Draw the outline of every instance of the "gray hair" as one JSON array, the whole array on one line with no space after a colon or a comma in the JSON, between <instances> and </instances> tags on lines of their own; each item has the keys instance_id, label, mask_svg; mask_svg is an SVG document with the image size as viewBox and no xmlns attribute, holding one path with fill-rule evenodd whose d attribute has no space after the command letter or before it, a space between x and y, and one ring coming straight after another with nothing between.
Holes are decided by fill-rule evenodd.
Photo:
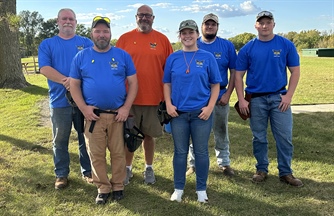
<instances>
[{"instance_id":1,"label":"gray hair","mask_svg":"<svg viewBox=\"0 0 334 216\"><path fill-rule=\"evenodd\" d=\"M68 8L62 8L64 9L60 9L58 13L58 16L57 17L59 18L61 12L66 11L71 11L73 14L75 19L76 19L76 15L74 11L72 9Z\"/></svg>"}]
</instances>

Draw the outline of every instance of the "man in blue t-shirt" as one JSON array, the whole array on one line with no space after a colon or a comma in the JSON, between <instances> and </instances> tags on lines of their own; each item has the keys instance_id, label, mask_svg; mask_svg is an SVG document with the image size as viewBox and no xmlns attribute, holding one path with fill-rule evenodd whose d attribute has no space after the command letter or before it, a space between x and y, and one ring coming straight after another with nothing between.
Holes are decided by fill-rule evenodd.
<instances>
[{"instance_id":1,"label":"man in blue t-shirt","mask_svg":"<svg viewBox=\"0 0 334 216\"><path fill-rule=\"evenodd\" d=\"M273 14L268 11L262 11L257 15L255 26L258 32L258 36L250 41L239 50L236 66L235 85L239 103L239 107L241 114L246 115L250 114L250 126L253 136L253 153L257 161L256 168L256 172L253 176L252 180L256 183L263 182L267 178L269 162L268 155L268 145L267 134L268 120L270 121L271 129L276 143L279 178L282 182L298 187L303 186L303 182L292 175L291 163L293 154L292 133L292 126L293 122L290 104L298 83L300 75L300 67L299 56L293 43L285 38L273 33L275 25ZM244 99L244 88L243 77L247 71L245 93L251 95L250 103ZM287 67L291 74L288 84Z\"/></svg>"},{"instance_id":2,"label":"man in blue t-shirt","mask_svg":"<svg viewBox=\"0 0 334 216\"><path fill-rule=\"evenodd\" d=\"M60 189L68 186L68 177L70 170L69 166L70 162L70 157L68 149L70 135L72 128L72 122L77 132L79 145L79 154L82 176L88 183L92 183L90 159L87 153L85 141L83 133L83 118L82 114L77 107L72 107L65 96L66 92L70 90L70 83L69 79L70 67L72 60L76 53L83 49L94 45L90 39L76 35L75 31L77 23L76 16L73 10L65 8L58 11L57 23L59 30L59 35L43 40L38 49L38 58L40 71L47 79L49 90L50 106L53 140L53 157L55 169L56 180L55 185L55 189Z\"/></svg>"},{"instance_id":3,"label":"man in blue t-shirt","mask_svg":"<svg viewBox=\"0 0 334 216\"><path fill-rule=\"evenodd\" d=\"M213 128L215 144L215 150L219 169L227 176L233 176L234 172L230 165L229 137L228 134L228 117L230 108L229 103L230 97L233 91L234 87L235 64L237 56L234 46L230 41L219 37L217 35L219 23L218 18L215 14L210 13L204 16L201 29L202 31L202 36L197 39L198 48L203 49L212 53L217 61L222 81L220 84L220 91L218 99L213 112ZM189 168L186 175L189 175L195 172L195 158L193 152L192 144L191 143L189 154ZM230 77L228 77L228 70L230 73Z\"/></svg>"},{"instance_id":4,"label":"man in blue t-shirt","mask_svg":"<svg viewBox=\"0 0 334 216\"><path fill-rule=\"evenodd\" d=\"M97 16L93 19L91 35L94 46L78 53L73 60L70 73L71 79L70 83L72 95L74 100L86 119L85 132L85 136L87 143L87 147L91 160L93 181L98 190L98 194L95 200L96 204L105 204L112 193L112 199L118 201L124 197L123 191L124 187L123 182L126 176L126 161L124 139L123 135L124 123L127 119L133 102L137 94L138 86L136 71L134 64L130 55L122 49L115 47L111 47L110 42L111 38L110 23L110 19L106 17ZM110 153L111 179L108 178L108 170L106 156L107 148Z\"/></svg>"}]
</instances>

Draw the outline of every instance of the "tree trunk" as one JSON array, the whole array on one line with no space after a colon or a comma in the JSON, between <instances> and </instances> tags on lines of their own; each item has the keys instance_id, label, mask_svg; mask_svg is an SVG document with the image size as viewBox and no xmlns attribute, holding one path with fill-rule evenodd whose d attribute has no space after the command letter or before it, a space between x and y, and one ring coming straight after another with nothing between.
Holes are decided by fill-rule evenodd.
<instances>
[{"instance_id":1,"label":"tree trunk","mask_svg":"<svg viewBox=\"0 0 334 216\"><path fill-rule=\"evenodd\" d=\"M0 88L4 88L19 89L30 85L26 80L22 71L21 59L20 56L18 34L18 26L15 22L16 12L16 0L0 0Z\"/></svg>"}]
</instances>

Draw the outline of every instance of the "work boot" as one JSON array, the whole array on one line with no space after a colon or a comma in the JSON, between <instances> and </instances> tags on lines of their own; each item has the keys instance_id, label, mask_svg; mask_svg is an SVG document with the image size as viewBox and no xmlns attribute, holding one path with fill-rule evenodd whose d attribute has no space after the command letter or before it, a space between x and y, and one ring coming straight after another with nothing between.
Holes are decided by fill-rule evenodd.
<instances>
[{"instance_id":1,"label":"work boot","mask_svg":"<svg viewBox=\"0 0 334 216\"><path fill-rule=\"evenodd\" d=\"M290 185L297 187L302 187L303 185L302 181L296 178L291 174L283 176L282 176L279 178L281 182L283 182Z\"/></svg>"},{"instance_id":2,"label":"work boot","mask_svg":"<svg viewBox=\"0 0 334 216\"><path fill-rule=\"evenodd\" d=\"M264 182L267 177L267 173L260 171L258 171L253 175L252 180L255 184L256 183Z\"/></svg>"}]
</instances>

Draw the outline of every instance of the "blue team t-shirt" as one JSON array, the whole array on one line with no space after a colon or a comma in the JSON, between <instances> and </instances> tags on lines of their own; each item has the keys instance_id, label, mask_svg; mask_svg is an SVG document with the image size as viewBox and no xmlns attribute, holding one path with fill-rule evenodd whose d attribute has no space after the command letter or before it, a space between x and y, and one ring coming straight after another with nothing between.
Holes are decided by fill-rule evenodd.
<instances>
[{"instance_id":1,"label":"blue team t-shirt","mask_svg":"<svg viewBox=\"0 0 334 216\"><path fill-rule=\"evenodd\" d=\"M92 47L93 45L92 41L85 37L75 35L73 38L65 40L58 36L54 36L54 37L43 40L38 49L38 58L39 68L46 66L50 66L65 76L68 77L70 73L70 69L71 63L75 55L80 51L88 47ZM67 100L65 96L66 91L65 87L61 84L52 81L48 79L50 103L50 108L56 108L69 107L70 105Z\"/></svg>"},{"instance_id":2,"label":"blue team t-shirt","mask_svg":"<svg viewBox=\"0 0 334 216\"><path fill-rule=\"evenodd\" d=\"M257 38L255 38L250 41L241 48L238 54L236 66L236 71L247 71L246 82L246 92L251 93L278 92L283 93L287 90L280 90L287 85L287 67L292 67L300 65L298 53L293 43L287 39L276 34L273 39L269 41L261 41Z\"/></svg>"},{"instance_id":3,"label":"blue team t-shirt","mask_svg":"<svg viewBox=\"0 0 334 216\"><path fill-rule=\"evenodd\" d=\"M225 39L218 37L211 43L207 43L203 41L202 37L201 37L197 39L197 44L200 49L203 49L213 54L217 62L222 80L222 81L219 86L227 86L228 84L228 69L235 69L237 56L233 43ZM218 99L219 100L223 94L227 91L226 87L225 89L221 89Z\"/></svg>"},{"instance_id":4,"label":"blue team t-shirt","mask_svg":"<svg viewBox=\"0 0 334 216\"><path fill-rule=\"evenodd\" d=\"M128 53L121 49L113 47L107 52L97 52L92 47L79 52L74 58L71 67L70 77L81 80L81 85L83 97L87 105L92 105L104 110L113 110L117 109L123 105L126 99L127 92L126 91L126 78L137 73L131 57Z\"/></svg>"},{"instance_id":5,"label":"blue team t-shirt","mask_svg":"<svg viewBox=\"0 0 334 216\"><path fill-rule=\"evenodd\" d=\"M172 103L179 111L188 112L195 111L207 106L211 95L211 84L216 84L222 81L217 63L212 53L199 49L194 56L195 51L189 52L184 52L180 50L173 53L167 58L164 72L163 83L171 83L171 97ZM187 69L187 64L190 65L189 69L189 73L186 73ZM186 57L186 62L184 58L184 53Z\"/></svg>"}]
</instances>

